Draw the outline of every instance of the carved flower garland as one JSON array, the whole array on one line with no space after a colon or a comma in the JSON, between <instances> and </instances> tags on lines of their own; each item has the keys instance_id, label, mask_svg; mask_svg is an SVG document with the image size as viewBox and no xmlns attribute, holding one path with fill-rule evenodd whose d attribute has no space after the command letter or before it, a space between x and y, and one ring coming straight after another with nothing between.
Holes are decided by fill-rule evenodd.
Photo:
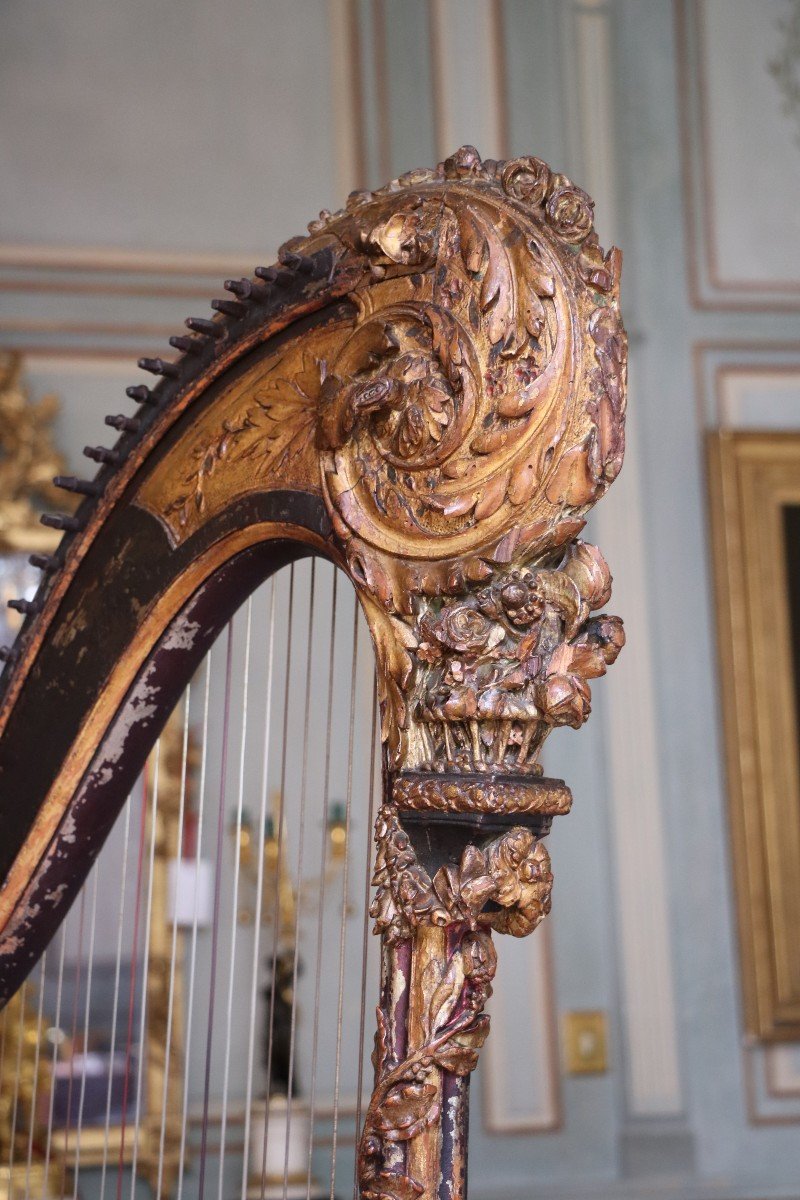
<instances>
[{"instance_id":1,"label":"carved flower garland","mask_svg":"<svg viewBox=\"0 0 800 1200\"><path fill-rule=\"evenodd\" d=\"M373 1062L376 1072L376 1083L365 1118L359 1150L361 1200L419 1200L425 1190L421 1182L401 1169L387 1169L386 1160L393 1147L409 1142L439 1120L441 1113L440 1090L435 1081L437 1070L464 1077L474 1070L489 1030L489 1017L481 1013L491 993L497 958L489 933L463 929L460 941L446 959L429 963L435 977L427 981L430 1000L423 1020L425 1042L399 1061L395 1055L386 1013L379 1007Z\"/></svg>"},{"instance_id":2,"label":"carved flower garland","mask_svg":"<svg viewBox=\"0 0 800 1200\"><path fill-rule=\"evenodd\" d=\"M621 622L614 616L589 617L591 612L605 603L610 595L610 572L596 547L577 541L559 570L515 570L469 597L425 610L419 621L420 640L415 654L422 667L417 714L430 733L430 767L439 762L481 769L508 767L536 770L535 755L548 729L558 725L580 726L589 715L591 696L588 680L603 674L625 642Z\"/></svg>"},{"instance_id":3,"label":"carved flower garland","mask_svg":"<svg viewBox=\"0 0 800 1200\"><path fill-rule=\"evenodd\" d=\"M382 806L375 825L376 863L372 881L377 890L370 912L375 921L375 932L383 933L391 945L409 936L421 923L442 926L463 921L473 930L485 925L517 937L528 935L549 911L553 879L547 850L529 830L518 826L483 846L467 845L458 864L443 865L432 879L418 861L393 805ZM501 911L483 912L489 900L499 906Z\"/></svg>"}]
</instances>

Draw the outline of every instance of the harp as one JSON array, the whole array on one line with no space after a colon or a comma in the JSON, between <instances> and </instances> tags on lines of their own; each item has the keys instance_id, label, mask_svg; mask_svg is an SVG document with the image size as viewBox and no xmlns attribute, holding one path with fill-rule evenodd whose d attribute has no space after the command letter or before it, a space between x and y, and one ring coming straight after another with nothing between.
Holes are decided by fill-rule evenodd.
<instances>
[{"instance_id":1,"label":"harp","mask_svg":"<svg viewBox=\"0 0 800 1200\"><path fill-rule=\"evenodd\" d=\"M371 1095L358 1092L355 1186L331 1172L322 1194L353 1192L366 1200L455 1199L466 1195L468 1086L489 1028L484 1010L497 965L496 935L527 936L549 911L552 877L544 835L572 803L566 783L543 777L538 755L550 728L582 725L590 711L590 683L614 661L625 639L619 618L603 614L612 581L600 551L579 539L587 511L616 477L623 455L627 345L617 306L621 255L599 248L589 196L535 157L490 162L465 146L435 169L412 171L373 192L359 192L283 246L276 264L227 285L211 319L188 319L188 333L170 340L179 357L141 362L159 382L128 389L139 411L105 419L120 435L113 447L87 447L99 468L93 480L59 479L81 501L73 513L43 518L65 534L55 555L36 557L43 580L5 661L0 749L0 987L5 1002L6 1164L27 1167L22 1194L56 1161L74 1176L86 1077L73 1063L61 1158L52 1124L54 1085L42 1013L55 978L62 1029L89 1021L92 929L98 920L97 875L124 825L125 839L105 878L145 881L133 898L139 940L158 940L157 970L171 982L165 1011L143 1014L148 988L116 979L118 1044L128 1041L126 1085L130 1084L131 1028L158 1020L164 1103L145 1129L138 1104L126 1109L129 1156L105 1143L103 1171L144 1164L157 1196L179 1192L188 1168L187 1115L172 1098L173 1078L195 1072L203 1105L192 1168L199 1196L210 1189L209 1113L221 1102L223 1134L233 1077L252 1070L258 962L272 960L266 998L272 1071L277 1071L280 1022L289 1029L284 1091L291 1095L300 1046L322 1038L323 1009L333 1017L340 1074L343 1028L364 1071L365 1009L378 1002ZM283 887L304 842L308 791L315 791L323 840L315 865L311 950L284 952L282 927L301 928L299 882ZM150 922L158 837L183 839L171 857L195 871L190 913L158 932ZM277 1116L245 1117L245 1142L263 1147L251 1194L311 1195L315 1128L308 1135L308 1170L295 1194L289 1187L289 1102L282 1130L278 1192L266 1165ZM352 964L323 920L355 906L366 920L369 878L372 874L371 914L381 947L373 972L366 933ZM249 965L227 956L249 878L257 926L274 884L271 928ZM186 848L192 754L199 756L208 878L199 884L201 855ZM213 1067L212 1040L243 1011L251 1056ZM360 864L334 895L330 865L357 828L365 832ZM240 784L260 756L273 759L255 790L262 805L248 826ZM329 782L310 783L314 770L338 754L346 765L340 806ZM302 968L316 998L313 1021L300 1031L295 1000ZM159 832L156 793L172 771L171 833ZM37 1087L50 1101L45 1163L35 1120ZM231 855L224 795L239 779ZM267 724L260 740L245 741L243 710ZM187 1034L186 991L206 1005ZM196 971L198 936L211 939L206 974ZM372 639L376 692L366 662L359 627ZM64 945L68 954L84 981L67 986ZM293 708L288 691L300 673L304 700ZM177 724L170 766L162 732ZM366 850L374 798L374 860ZM344 1002L343 987L355 980L356 1002ZM267 799L278 762L277 800ZM336 1157L336 1114L328 1152Z\"/></svg>"}]
</instances>

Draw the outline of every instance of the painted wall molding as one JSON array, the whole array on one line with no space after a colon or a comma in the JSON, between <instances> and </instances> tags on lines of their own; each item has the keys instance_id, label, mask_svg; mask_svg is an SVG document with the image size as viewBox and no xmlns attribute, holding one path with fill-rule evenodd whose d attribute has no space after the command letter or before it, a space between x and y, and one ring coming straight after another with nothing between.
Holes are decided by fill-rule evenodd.
<instances>
[{"instance_id":1,"label":"painted wall molding","mask_svg":"<svg viewBox=\"0 0 800 1200\"><path fill-rule=\"evenodd\" d=\"M673 1117L683 1112L667 887L657 722L650 649L653 637L646 574L645 537L642 520L645 495L639 468L635 372L628 415L626 464L618 493L595 517L598 540L607 547L615 566L615 600L625 617L629 648L617 679L610 680L604 707L609 728L607 772L616 859L615 871L624 1049L626 1103L629 1117ZM612 57L612 10L606 0L584 0L571 6L566 33L575 66L571 124L578 142L573 154L581 163L581 179L595 199L604 245L617 240L615 178L616 149Z\"/></svg>"},{"instance_id":2,"label":"painted wall molding","mask_svg":"<svg viewBox=\"0 0 800 1200\"><path fill-rule=\"evenodd\" d=\"M718 154L731 161L736 147L728 147L727 154L714 142L720 131L713 128L713 101L720 89L713 87L711 54L726 55L726 48L720 48L712 26L713 4L706 0L673 0L679 54L677 87L681 110L681 134L690 294L693 305L701 309L736 311L797 311L800 306L800 258L795 276L769 277L769 273L731 261L731 234L724 222L737 221L722 212L722 201L747 203L737 222L739 230L753 241L763 228L766 247L773 243L781 246L785 261L790 261L797 240L785 228L780 239L775 238L776 215L756 211L763 196L749 188L736 189L732 195L723 192L723 182L715 166ZM784 173L792 157L797 154L790 118L781 113L780 91L770 75L770 54L754 43L748 47L749 64L762 70L741 71L744 86L759 85L758 96L771 107L760 114L763 131L785 124ZM729 111L723 125L727 138L739 136L736 169L748 160L746 130L740 135L734 132L745 124L737 111ZM762 5L750 10L763 32L771 31L777 45L778 7ZM768 156L776 151L772 142L764 139L760 162L750 162L759 177L768 178L770 167ZM742 14L728 10L726 24L734 29ZM747 94L748 108L755 108L756 96ZM727 236L728 256L723 253Z\"/></svg>"}]
</instances>

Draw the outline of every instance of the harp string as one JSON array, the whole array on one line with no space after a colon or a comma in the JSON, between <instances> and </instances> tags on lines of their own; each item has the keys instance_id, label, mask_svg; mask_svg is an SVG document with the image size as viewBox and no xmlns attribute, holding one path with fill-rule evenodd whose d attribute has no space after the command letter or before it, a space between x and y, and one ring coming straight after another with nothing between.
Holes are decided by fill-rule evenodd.
<instances>
[{"instance_id":1,"label":"harp string","mask_svg":"<svg viewBox=\"0 0 800 1200\"><path fill-rule=\"evenodd\" d=\"M8 1039L7 1033L9 1021L9 1006L5 1006L0 1014L0 1021L2 1025L0 1032L0 1079L5 1079L4 1068L5 1068L6 1050Z\"/></svg>"},{"instance_id":2,"label":"harp string","mask_svg":"<svg viewBox=\"0 0 800 1200\"><path fill-rule=\"evenodd\" d=\"M20 990L20 1008L17 1035L15 1070L15 1081L12 1105L9 1159L9 1175L13 1169L17 1120L18 1112L20 1080L22 1060L22 1049L24 1041L24 1019L28 985L26 980Z\"/></svg>"},{"instance_id":3,"label":"harp string","mask_svg":"<svg viewBox=\"0 0 800 1200\"><path fill-rule=\"evenodd\" d=\"M94 951L95 945L99 866L98 861L92 871L91 882L92 897L91 901L89 947L87 959L86 997L85 1002L82 1041L82 1062L81 1079L76 1128L75 1163L73 1175L73 1200L77 1200L80 1163L81 1136L86 1088L86 1078L89 1059L89 1025L95 955ZM72 1115L68 1107L68 1121Z\"/></svg>"},{"instance_id":4,"label":"harp string","mask_svg":"<svg viewBox=\"0 0 800 1200\"><path fill-rule=\"evenodd\" d=\"M116 1192L117 1200L121 1200L123 1182L122 1176L127 1128L128 1098L130 1083L130 1073L135 1015L135 994L137 970L137 957L146 835L147 805L147 768L142 777L141 800L137 857L136 885L132 942L129 973L130 977L128 991L128 1009L125 1048L125 1062L121 1106L121 1117Z\"/></svg>"},{"instance_id":5,"label":"harp string","mask_svg":"<svg viewBox=\"0 0 800 1200\"><path fill-rule=\"evenodd\" d=\"M79 996L81 976L83 962L83 945L86 892L85 886L79 895L77 952L74 961L73 990L71 1026L71 1050L69 1060L69 1075L67 1092L66 1111L63 1134L63 1148L64 1162L68 1161L70 1123L71 1119L74 1076L75 1051L77 1031ZM61 1200L64 1200L65 1190L65 1178L62 1175Z\"/></svg>"},{"instance_id":6,"label":"harp string","mask_svg":"<svg viewBox=\"0 0 800 1200\"><path fill-rule=\"evenodd\" d=\"M316 593L316 558L312 558L311 563L308 626L307 633L303 732L303 743L297 865L296 877L297 883L297 902L295 906L293 938L292 991L292 1005L290 1026L289 1062L284 1157L284 1188L288 1180L290 1135L292 1115L293 1081L297 1019L297 1003L301 904L301 892L303 877L306 814L310 709L312 688L311 681L313 658L314 619Z\"/></svg>"},{"instance_id":7,"label":"harp string","mask_svg":"<svg viewBox=\"0 0 800 1200\"><path fill-rule=\"evenodd\" d=\"M178 904L175 896L172 919L166 1041L164 1059L164 1071L159 1138L159 1149L156 1200L161 1200L163 1177L168 1094L169 1090L175 991L176 965L178 950ZM176 870L180 872L183 856L183 835L188 772L191 684L186 689L183 702L183 720L181 754L179 803L177 822L177 845L175 853Z\"/></svg>"},{"instance_id":8,"label":"harp string","mask_svg":"<svg viewBox=\"0 0 800 1200\"><path fill-rule=\"evenodd\" d=\"M361 987L359 1008L360 1016L358 1050L357 1088L355 1129L357 1139L361 1126L363 1097L364 1051L368 953L369 947L369 918L372 852L372 833L375 821L376 797L376 776L378 704L377 680L373 677L370 735L369 811L366 830L366 845L363 902ZM357 1154L354 1158L353 1189L354 1200L358 1200Z\"/></svg>"},{"instance_id":9,"label":"harp string","mask_svg":"<svg viewBox=\"0 0 800 1200\"><path fill-rule=\"evenodd\" d=\"M110 1040L109 1073L107 1088L100 1184L99 1188L100 1200L104 1200L108 1158L116 1046L120 989L120 984L127 887L127 876L133 796L131 794L125 806L120 898L117 923L117 933Z\"/></svg>"},{"instance_id":10,"label":"harp string","mask_svg":"<svg viewBox=\"0 0 800 1200\"><path fill-rule=\"evenodd\" d=\"M341 915L339 945L339 968L333 1110L333 1128L330 1173L330 1200L335 1200L335 1179L338 1142L341 1066L342 1023L347 916L347 904L343 901ZM350 683L350 702L347 765L347 779L345 825L345 845L349 847L353 784L353 761L357 667L358 659L359 611L358 606L354 601L353 616L353 644ZM346 854L343 867L343 897L348 895L349 854Z\"/></svg>"},{"instance_id":11,"label":"harp string","mask_svg":"<svg viewBox=\"0 0 800 1200\"><path fill-rule=\"evenodd\" d=\"M295 563L289 567L289 589L286 645L280 777L280 797L285 796L287 763L288 725L292 654L292 638L295 592ZM286 823L285 807L281 804L278 820L276 869L273 893L273 933L271 955L271 978L274 982L276 978L280 930L280 865L283 859ZM271 1092L276 988L270 988L269 1012L267 1028L266 1085L265 1093L267 1100ZM265 1200L266 1180L266 1163L269 1128L270 1105L266 1102L264 1116L261 1171L260 1200Z\"/></svg>"},{"instance_id":12,"label":"harp string","mask_svg":"<svg viewBox=\"0 0 800 1200\"><path fill-rule=\"evenodd\" d=\"M135 1124L133 1142L130 1197L134 1200L140 1136L139 1137L143 1080L145 1073L143 1059L144 1053L148 996L147 977L152 920L152 906L158 814L161 748L160 739L156 744L152 759L153 763L151 797L149 863L145 923L145 935L140 1005L139 1037L136 1053L136 1079ZM146 815L146 799L144 805Z\"/></svg>"},{"instance_id":13,"label":"harp string","mask_svg":"<svg viewBox=\"0 0 800 1200\"><path fill-rule=\"evenodd\" d=\"M55 1017L51 1028L53 1032L52 1042L53 1046L50 1067L50 1073L51 1081L55 1079L58 1050L58 1040L56 1034L60 1027L60 1018L63 994L63 982L65 959L67 925L69 921L69 915L59 934L60 940L55 1008ZM48 1190L47 1186L52 1150L53 1123L55 1092L55 1088L51 1083L48 1105L48 1114L46 1126L46 1138L44 1168L42 1188L42 1200L46 1200Z\"/></svg>"},{"instance_id":14,"label":"harp string","mask_svg":"<svg viewBox=\"0 0 800 1200\"><path fill-rule=\"evenodd\" d=\"M320 988L322 973L322 953L327 874L328 825L330 794L331 748L332 734L333 692L335 676L336 621L338 597L338 572L333 571L327 698L327 711L323 784L322 841L317 910L317 933L315 983L313 1017L313 1033L309 1128L307 1155L306 1197L310 1200L312 1180L312 1163L314 1143L314 1126L316 1110L317 1075L320 1019Z\"/></svg>"},{"instance_id":15,"label":"harp string","mask_svg":"<svg viewBox=\"0 0 800 1200\"><path fill-rule=\"evenodd\" d=\"M231 1041L234 1001L234 986L238 925L238 907L240 864L240 856L235 852L232 897L229 970L225 1040L219 1160L219 1175L218 1198L223 1200L223 1179L227 1123ZM245 640L242 691L242 718L239 761L235 836L235 846L239 846L241 838L248 721L248 696L250 665L252 622L252 598L248 598L246 607Z\"/></svg>"},{"instance_id":16,"label":"harp string","mask_svg":"<svg viewBox=\"0 0 800 1200\"><path fill-rule=\"evenodd\" d=\"M203 689L203 706L196 833L194 878L193 883L193 904L188 993L186 1007L185 1056L183 1078L183 1099L178 1169L177 1200L182 1200L186 1157L186 1142L189 1119L189 1087L191 1056L191 1040L193 1020L197 953L199 912L199 887L202 852L203 822L207 780L211 683L214 650L213 645L205 658L205 675Z\"/></svg>"},{"instance_id":17,"label":"harp string","mask_svg":"<svg viewBox=\"0 0 800 1200\"><path fill-rule=\"evenodd\" d=\"M268 629L268 645L266 667L266 696L263 732L263 744L257 846L258 856L254 912L255 922L251 971L250 1013L248 1038L243 1161L241 1195L246 1195L248 1176L255 1049L255 1031L258 993L262 903L264 879L264 849L269 779L274 652L276 579L274 575L270 582Z\"/></svg>"},{"instance_id":18,"label":"harp string","mask_svg":"<svg viewBox=\"0 0 800 1200\"><path fill-rule=\"evenodd\" d=\"M39 994L36 1023L36 1035L34 1047L34 1056L28 1137L27 1142L27 1155L24 1190L26 1200L30 1194L31 1176L38 1093L38 1079L39 1075L44 1004L45 982L47 963L47 949L40 960L39 973ZM0 1078L2 1075L2 1064L0 1060Z\"/></svg>"},{"instance_id":19,"label":"harp string","mask_svg":"<svg viewBox=\"0 0 800 1200\"><path fill-rule=\"evenodd\" d=\"M219 940L225 806L229 739L229 722L232 681L233 646L233 623L229 622L227 629L224 709L217 828L212 933L211 941L209 999L206 1033L205 1067L198 1194L200 1200L204 1198L208 1145L208 1124L211 1078L213 1032Z\"/></svg>"}]
</instances>

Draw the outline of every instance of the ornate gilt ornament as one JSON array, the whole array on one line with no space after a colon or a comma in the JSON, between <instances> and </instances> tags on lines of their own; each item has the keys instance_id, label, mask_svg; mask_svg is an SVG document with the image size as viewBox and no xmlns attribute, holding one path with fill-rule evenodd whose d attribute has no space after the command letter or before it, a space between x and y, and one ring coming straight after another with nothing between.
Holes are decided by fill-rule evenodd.
<instances>
[{"instance_id":1,"label":"ornate gilt ornament","mask_svg":"<svg viewBox=\"0 0 800 1200\"><path fill-rule=\"evenodd\" d=\"M279 264L225 285L237 299L214 301L218 317L187 322L195 337L172 339L184 356L175 363L144 359L144 368L164 377L155 389L132 388L146 415L107 419L125 434L114 449L87 448L105 467L76 520L76 548L43 591L40 622L27 630L18 669L10 681L12 739L0 744L0 780L20 777L27 713L59 700L28 678L37 650L52 674L82 660L69 709L69 752L52 763L37 751L35 767L43 781L33 820L20 829L0 906L9 958L44 934L30 913L59 867L49 851L65 813L75 814L94 854L151 734L230 612L271 571L304 553L324 554L344 569L355 587L375 643L384 753L384 796L377 827L374 918L383 943L374 1091L366 1116L359 1161L362 1200L462 1200L465 1190L468 1080L489 1027L483 1012L496 967L492 931L525 937L549 911L552 875L542 836L572 801L566 784L542 778L538 754L551 728L582 725L590 713L591 681L604 673L625 643L621 620L605 613L612 581L601 552L579 538L588 511L616 478L623 457L627 344L619 313L620 253L599 248L588 195L533 156L495 163L464 147L433 170L412 171L376 191L354 193L342 211L326 213L281 249ZM88 642L108 607L107 595L116 599L113 660L96 667ZM68 899L85 868L69 854Z\"/></svg>"},{"instance_id":2,"label":"ornate gilt ornament","mask_svg":"<svg viewBox=\"0 0 800 1200\"><path fill-rule=\"evenodd\" d=\"M526 937L549 911L552 880L549 856L544 846L527 828L515 827L481 847L468 843L458 864L443 865L432 879L418 861L409 837L402 829L394 806L386 805L378 815L375 834L377 853L373 884L378 890L370 912L376 921L375 932L383 934L390 945L405 939L420 925L444 926L466 921L472 929L479 927ZM485 906L490 900L500 911L484 912Z\"/></svg>"},{"instance_id":3,"label":"ornate gilt ornament","mask_svg":"<svg viewBox=\"0 0 800 1200\"><path fill-rule=\"evenodd\" d=\"M212 415L198 420L187 466L177 476L166 460L140 491L139 501L163 521L178 544L199 530L237 490L242 496L276 482L321 490L337 542L368 618L378 654L384 736L391 768L539 774L537 755L550 728L581 725L590 712L590 682L614 661L625 639L619 618L595 614L609 599L611 577L599 549L577 540L587 511L617 476L623 456L627 344L617 306L621 254L601 251L592 227L592 202L584 192L536 158L484 163L468 146L434 170L413 171L378 191L352 194L346 209L311 224L311 237L287 243L290 252L305 255L328 250L347 285L355 316L298 339L231 385Z\"/></svg>"}]
</instances>

